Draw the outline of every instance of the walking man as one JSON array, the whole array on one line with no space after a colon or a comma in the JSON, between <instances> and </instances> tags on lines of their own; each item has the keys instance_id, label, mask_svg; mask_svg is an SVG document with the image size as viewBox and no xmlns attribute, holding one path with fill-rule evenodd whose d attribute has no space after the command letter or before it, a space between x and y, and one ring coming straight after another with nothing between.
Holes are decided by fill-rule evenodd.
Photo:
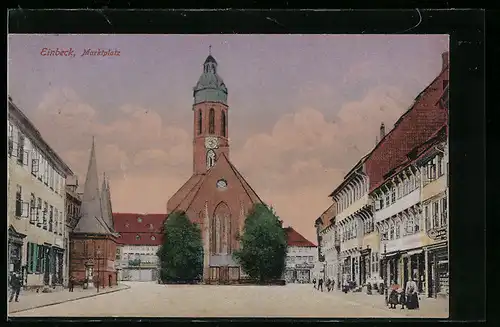
<instances>
[{"instance_id":1,"label":"walking man","mask_svg":"<svg viewBox=\"0 0 500 327\"><path fill-rule=\"evenodd\" d=\"M69 279L69 283L68 283L69 285L68 286L69 292L73 292L74 290L75 277L72 274Z\"/></svg>"},{"instance_id":2,"label":"walking man","mask_svg":"<svg viewBox=\"0 0 500 327\"><path fill-rule=\"evenodd\" d=\"M19 274L15 272L13 272L10 279L11 295L10 293L9 303L10 301L11 303L15 296L15 301L19 303L19 296L22 283L21 278Z\"/></svg>"},{"instance_id":3,"label":"walking man","mask_svg":"<svg viewBox=\"0 0 500 327\"><path fill-rule=\"evenodd\" d=\"M320 288L322 293L323 291L323 279L321 276L318 281L318 291Z\"/></svg>"}]
</instances>

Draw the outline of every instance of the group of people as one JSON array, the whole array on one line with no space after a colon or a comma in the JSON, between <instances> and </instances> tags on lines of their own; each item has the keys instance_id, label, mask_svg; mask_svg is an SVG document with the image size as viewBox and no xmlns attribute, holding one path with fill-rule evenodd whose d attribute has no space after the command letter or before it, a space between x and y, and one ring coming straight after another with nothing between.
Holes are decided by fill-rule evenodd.
<instances>
[{"instance_id":1,"label":"group of people","mask_svg":"<svg viewBox=\"0 0 500 327\"><path fill-rule=\"evenodd\" d=\"M396 282L393 282L390 291L388 299L388 304L391 309L395 309L398 304L400 304L402 309L406 307L411 310L419 308L419 302L417 288L417 284L415 279L410 279L406 284L405 288L400 287Z\"/></svg>"},{"instance_id":2,"label":"group of people","mask_svg":"<svg viewBox=\"0 0 500 327\"><path fill-rule=\"evenodd\" d=\"M324 281L322 277L317 278L319 279L313 278L313 285L314 289L321 290L322 293L323 291L323 287ZM329 292L334 289L335 282L336 281L329 278L326 281L325 285L328 292Z\"/></svg>"}]
</instances>

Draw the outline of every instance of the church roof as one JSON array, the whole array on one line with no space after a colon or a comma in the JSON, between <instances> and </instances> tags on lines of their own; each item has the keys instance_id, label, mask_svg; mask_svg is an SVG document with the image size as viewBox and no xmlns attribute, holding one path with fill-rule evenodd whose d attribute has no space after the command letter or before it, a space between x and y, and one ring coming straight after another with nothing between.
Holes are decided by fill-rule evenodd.
<instances>
[{"instance_id":1,"label":"church roof","mask_svg":"<svg viewBox=\"0 0 500 327\"><path fill-rule=\"evenodd\" d=\"M99 189L99 183L97 165L95 150L95 143L93 138L89 162L81 205L81 216L73 231L74 233L97 234L103 234L107 235L114 233L106 221L106 217L103 213L101 193Z\"/></svg>"},{"instance_id":2,"label":"church roof","mask_svg":"<svg viewBox=\"0 0 500 327\"><path fill-rule=\"evenodd\" d=\"M215 165L208 170L206 174L193 175L176 193L169 201L167 207L168 213L179 210L184 211L188 210L196 197L198 193L210 176L216 172L218 167L224 169L223 166L226 166L228 172L232 172L244 190L247 195L253 203L264 203L250 185L236 168L229 160L223 152L215 164ZM179 201L180 195L184 195L184 197ZM178 203L175 207L172 203Z\"/></svg>"},{"instance_id":3,"label":"church roof","mask_svg":"<svg viewBox=\"0 0 500 327\"><path fill-rule=\"evenodd\" d=\"M212 62L217 63L217 62L213 56L211 55L209 55L206 59L204 63L206 64L207 63Z\"/></svg>"},{"instance_id":4,"label":"church roof","mask_svg":"<svg viewBox=\"0 0 500 327\"><path fill-rule=\"evenodd\" d=\"M316 247L316 245L310 241L308 240L294 229L291 227L287 227L285 228L284 228L287 234L287 243L289 247Z\"/></svg>"}]
</instances>

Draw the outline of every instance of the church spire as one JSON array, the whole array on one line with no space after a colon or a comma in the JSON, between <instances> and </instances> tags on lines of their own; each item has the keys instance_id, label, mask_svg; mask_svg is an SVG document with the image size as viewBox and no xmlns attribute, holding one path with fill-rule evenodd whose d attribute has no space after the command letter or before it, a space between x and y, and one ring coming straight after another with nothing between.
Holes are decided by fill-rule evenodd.
<instances>
[{"instance_id":1,"label":"church spire","mask_svg":"<svg viewBox=\"0 0 500 327\"><path fill-rule=\"evenodd\" d=\"M92 233L101 233L105 234L109 233L109 229L102 225L102 221L103 215L102 211L101 194L99 188L99 182L97 165L95 147L95 139L93 136L88 167L87 171L82 199L81 210L81 217L75 229L75 232Z\"/></svg>"},{"instance_id":2,"label":"church spire","mask_svg":"<svg viewBox=\"0 0 500 327\"><path fill-rule=\"evenodd\" d=\"M210 44L209 46L209 56L211 56L211 50L212 46Z\"/></svg>"}]
</instances>

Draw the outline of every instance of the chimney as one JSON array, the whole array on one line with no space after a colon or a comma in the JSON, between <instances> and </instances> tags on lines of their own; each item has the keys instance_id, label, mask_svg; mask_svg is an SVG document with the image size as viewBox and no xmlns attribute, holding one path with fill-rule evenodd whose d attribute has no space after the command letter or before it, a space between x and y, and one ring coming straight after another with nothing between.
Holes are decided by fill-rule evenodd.
<instances>
[{"instance_id":1,"label":"chimney","mask_svg":"<svg viewBox=\"0 0 500 327\"><path fill-rule=\"evenodd\" d=\"M444 70L447 66L448 68L449 62L449 52L447 51L443 53L442 54L442 70Z\"/></svg>"},{"instance_id":2,"label":"chimney","mask_svg":"<svg viewBox=\"0 0 500 327\"><path fill-rule=\"evenodd\" d=\"M385 126L383 122L382 122L380 126L380 141L384 138L385 134Z\"/></svg>"}]
</instances>

